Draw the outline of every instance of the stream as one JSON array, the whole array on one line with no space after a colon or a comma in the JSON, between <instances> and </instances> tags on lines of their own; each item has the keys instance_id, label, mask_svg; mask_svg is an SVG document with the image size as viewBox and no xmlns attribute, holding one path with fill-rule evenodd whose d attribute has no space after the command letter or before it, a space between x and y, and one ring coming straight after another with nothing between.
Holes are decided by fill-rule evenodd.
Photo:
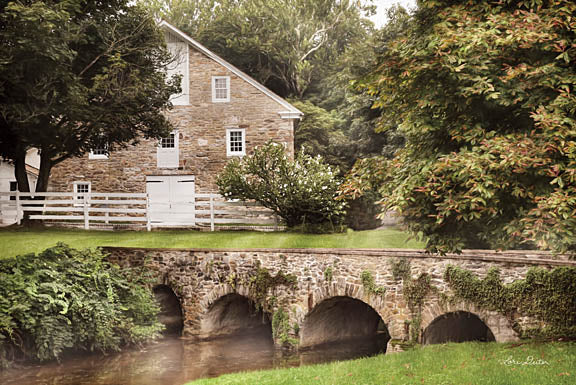
<instances>
[{"instance_id":1,"label":"stream","mask_svg":"<svg viewBox=\"0 0 576 385\"><path fill-rule=\"evenodd\" d=\"M115 354L101 355L97 354L68 357L60 363L55 362L42 364L21 366L0 372L0 384L7 385L182 385L195 379L219 376L226 373L264 369L290 367L357 358L382 353L385 348L385 340L373 337L326 345L309 350L287 355L274 348L271 338L260 335L245 335L199 342L178 338L166 338L144 348L128 350Z\"/></svg>"}]
</instances>

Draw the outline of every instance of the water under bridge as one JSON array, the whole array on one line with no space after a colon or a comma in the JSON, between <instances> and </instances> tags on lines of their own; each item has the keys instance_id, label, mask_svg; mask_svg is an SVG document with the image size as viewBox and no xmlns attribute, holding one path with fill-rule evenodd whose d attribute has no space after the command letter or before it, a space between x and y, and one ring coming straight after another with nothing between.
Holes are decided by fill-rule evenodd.
<instances>
[{"instance_id":1,"label":"water under bridge","mask_svg":"<svg viewBox=\"0 0 576 385\"><path fill-rule=\"evenodd\" d=\"M517 340L521 331L541 322L521 314L504 314L480 308L473 303L455 298L444 276L447 266L453 265L470 271L480 278L485 277L490 268L497 267L505 284L524 278L531 267L576 266L567 256L554 256L546 252L528 251L497 252L486 250L468 250L461 254L431 255L421 250L395 249L379 250L369 249L174 249L105 248L111 261L126 266L149 266L156 278L155 291L163 304L164 316L171 331L190 338L207 339L264 330L272 331L276 345L291 343L303 348L360 338L384 337L387 352L402 350L403 343L410 341L429 343L472 340L505 342ZM417 282L419 278L426 277L428 290L420 294L421 301L416 306L407 293L407 284ZM397 277L404 268L404 279Z\"/></svg>"}]
</instances>

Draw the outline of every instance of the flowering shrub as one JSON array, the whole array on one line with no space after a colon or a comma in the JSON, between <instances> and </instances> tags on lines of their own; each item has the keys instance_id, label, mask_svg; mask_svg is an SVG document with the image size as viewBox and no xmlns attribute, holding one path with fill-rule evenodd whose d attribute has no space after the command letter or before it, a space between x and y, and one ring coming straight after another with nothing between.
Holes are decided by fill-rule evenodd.
<instances>
[{"instance_id":1,"label":"flowering shrub","mask_svg":"<svg viewBox=\"0 0 576 385\"><path fill-rule=\"evenodd\" d=\"M300 225L313 225L327 223L340 224L344 214L344 202L336 199L340 182L337 176L338 171L323 162L321 157L311 157L302 151L298 153L295 160L288 159L283 146L273 142L257 148L252 155L239 159L233 159L227 164L217 180L220 194L231 199L252 199L271 209L286 222L288 228Z\"/></svg>"}]
</instances>

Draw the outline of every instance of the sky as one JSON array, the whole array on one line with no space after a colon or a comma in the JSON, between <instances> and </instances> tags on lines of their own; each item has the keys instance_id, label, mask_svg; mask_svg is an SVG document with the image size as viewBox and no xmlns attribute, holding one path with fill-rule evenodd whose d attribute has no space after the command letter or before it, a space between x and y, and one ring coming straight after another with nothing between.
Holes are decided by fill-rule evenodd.
<instances>
[{"instance_id":1,"label":"sky","mask_svg":"<svg viewBox=\"0 0 576 385\"><path fill-rule=\"evenodd\" d=\"M377 7L377 14L370 18L376 25L376 27L381 27L386 21L386 14L385 10L391 6L397 3L401 5L406 8L414 7L416 4L416 0L374 0L374 3Z\"/></svg>"}]
</instances>

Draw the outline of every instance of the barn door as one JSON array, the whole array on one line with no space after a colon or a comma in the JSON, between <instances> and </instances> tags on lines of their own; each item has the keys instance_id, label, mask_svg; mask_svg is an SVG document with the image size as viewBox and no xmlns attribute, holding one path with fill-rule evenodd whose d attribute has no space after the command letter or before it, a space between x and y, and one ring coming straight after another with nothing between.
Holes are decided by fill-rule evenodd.
<instances>
[{"instance_id":1,"label":"barn door","mask_svg":"<svg viewBox=\"0 0 576 385\"><path fill-rule=\"evenodd\" d=\"M149 194L150 206L150 219L153 224L171 226L195 225L195 180L194 176L188 175L179 175L175 176L147 176L147 193Z\"/></svg>"}]
</instances>

